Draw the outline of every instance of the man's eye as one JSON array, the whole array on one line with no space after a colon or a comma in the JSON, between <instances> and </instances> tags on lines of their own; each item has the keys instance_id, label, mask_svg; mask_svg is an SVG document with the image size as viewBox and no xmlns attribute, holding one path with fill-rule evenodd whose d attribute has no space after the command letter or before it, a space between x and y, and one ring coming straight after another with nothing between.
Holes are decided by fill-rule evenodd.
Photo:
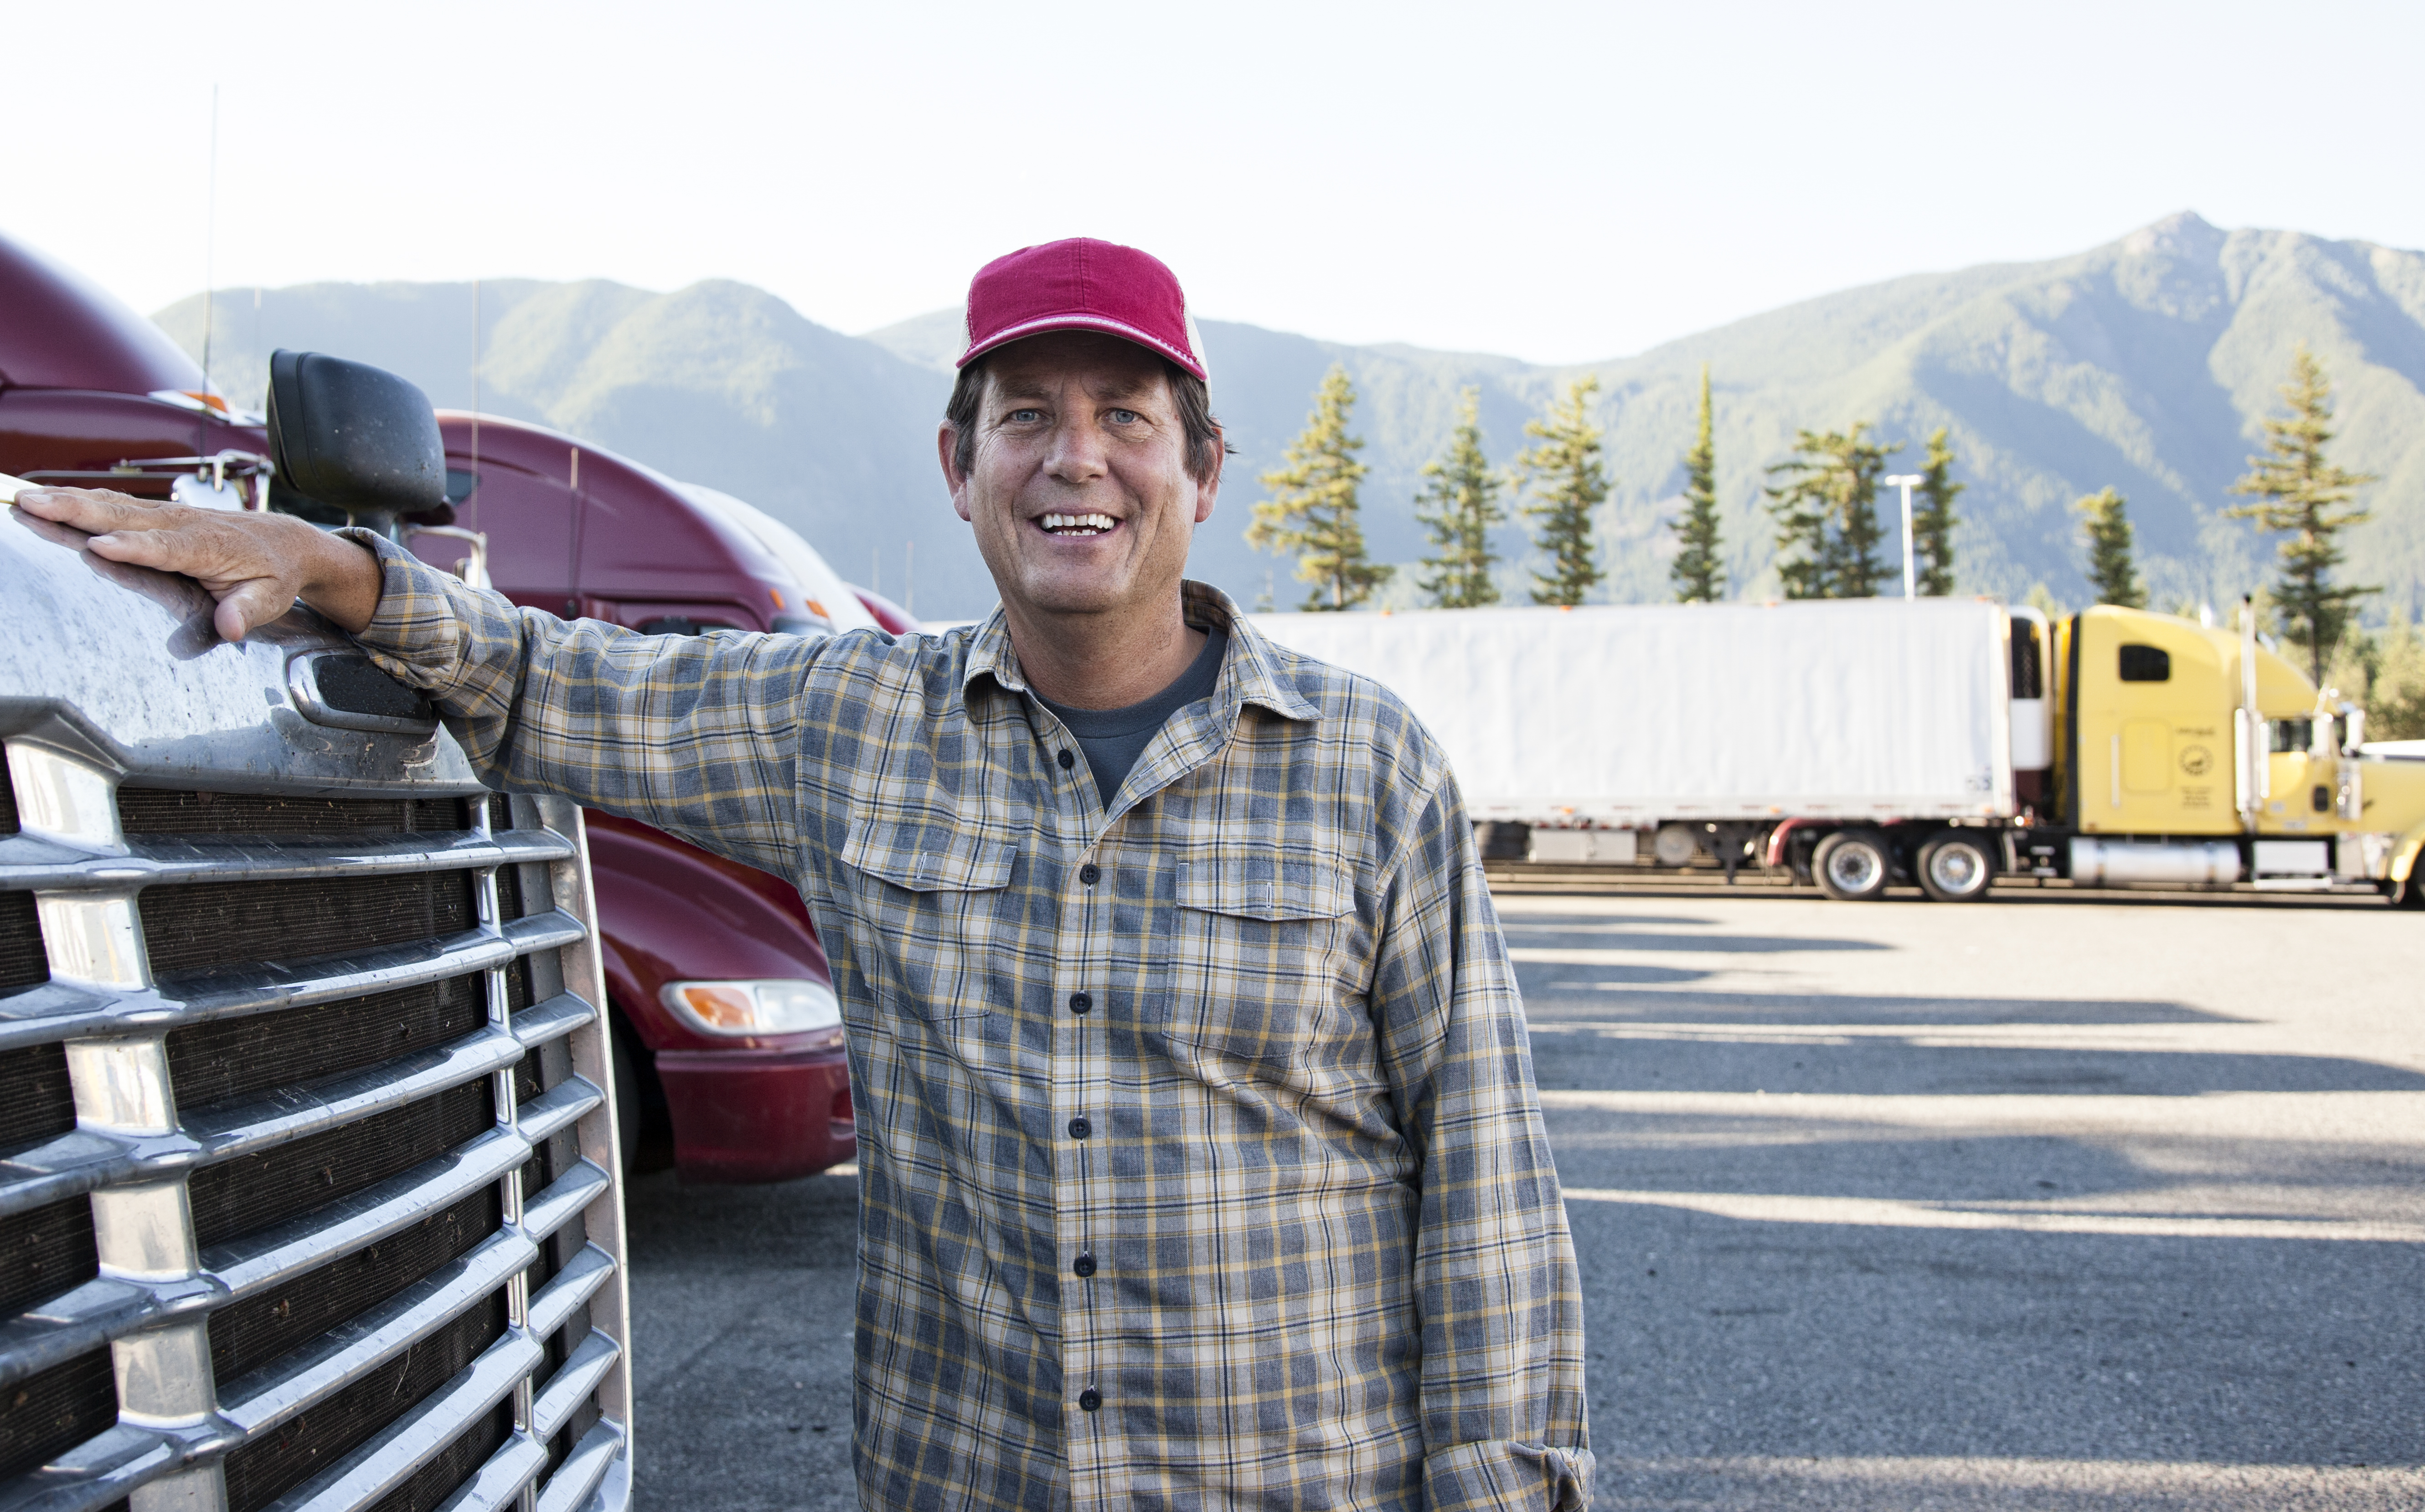
<instances>
[{"instance_id":1,"label":"man's eye","mask_svg":"<svg viewBox=\"0 0 2425 1512\"><path fill-rule=\"evenodd\" d=\"M1136 412L1125 409L1116 408L1109 412L1109 419L1116 424L1126 424L1135 422L1141 418Z\"/></svg>"},{"instance_id":2,"label":"man's eye","mask_svg":"<svg viewBox=\"0 0 2425 1512\"><path fill-rule=\"evenodd\" d=\"M1005 418L1005 422L1013 423L1026 423L1039 421L1042 417L1042 412L1037 408L1028 407L1012 410Z\"/></svg>"}]
</instances>

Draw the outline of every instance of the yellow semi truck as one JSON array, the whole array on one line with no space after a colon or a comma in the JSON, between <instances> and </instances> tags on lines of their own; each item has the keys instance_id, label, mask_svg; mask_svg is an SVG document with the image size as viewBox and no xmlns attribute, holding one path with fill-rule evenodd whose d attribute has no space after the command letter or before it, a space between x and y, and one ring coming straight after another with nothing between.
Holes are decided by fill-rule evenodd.
<instances>
[{"instance_id":1,"label":"yellow semi truck","mask_svg":"<svg viewBox=\"0 0 2425 1512\"><path fill-rule=\"evenodd\" d=\"M1260 615L1258 623L1281 643L1374 677L1397 691L1447 748L1489 857L1646 868L1709 864L1786 867L1840 899L1871 899L1905 881L1946 901L1983 898L1999 876L2066 879L2074 884L2381 892L2400 902L2425 903L2425 763L2367 756L2361 712L2314 684L2256 636L2142 611L2102 607L2058 619L1981 599Z\"/></svg>"},{"instance_id":2,"label":"yellow semi truck","mask_svg":"<svg viewBox=\"0 0 2425 1512\"><path fill-rule=\"evenodd\" d=\"M2086 883L2252 883L2259 888L2373 885L2404 901L2419 902L2418 852L2425 840L2425 762L2376 759L2364 755L2363 710L2315 685L2286 659L2259 645L2248 615L2239 635L2173 616L2107 606L2067 618L2054 628L2056 798L2021 851L2033 871Z\"/></svg>"}]
</instances>

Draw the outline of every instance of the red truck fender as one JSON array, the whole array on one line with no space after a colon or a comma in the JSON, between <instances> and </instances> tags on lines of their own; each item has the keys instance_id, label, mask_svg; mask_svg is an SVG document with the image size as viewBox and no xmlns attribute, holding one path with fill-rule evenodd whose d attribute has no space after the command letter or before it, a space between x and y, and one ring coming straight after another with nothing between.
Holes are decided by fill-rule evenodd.
<instances>
[{"instance_id":1,"label":"red truck fender","mask_svg":"<svg viewBox=\"0 0 2425 1512\"><path fill-rule=\"evenodd\" d=\"M717 1182L775 1181L809 1174L856 1158L846 1058L840 1030L754 1036L715 1036L683 1020L662 997L667 983L700 978L701 943L708 942L718 979L811 980L831 990L830 969L797 893L777 877L724 860L646 825L593 813L587 820L593 856L606 858L592 867L602 916L612 913L619 927L604 957L610 999L635 1039L650 1053L672 1126L676 1164L686 1179Z\"/></svg>"}]
</instances>

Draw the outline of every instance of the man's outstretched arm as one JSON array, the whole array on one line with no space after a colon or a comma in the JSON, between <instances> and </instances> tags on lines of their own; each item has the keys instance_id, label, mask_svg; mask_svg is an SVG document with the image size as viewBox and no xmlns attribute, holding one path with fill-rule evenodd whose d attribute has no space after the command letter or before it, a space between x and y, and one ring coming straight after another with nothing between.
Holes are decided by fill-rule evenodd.
<instances>
[{"instance_id":1,"label":"man's outstretched arm","mask_svg":"<svg viewBox=\"0 0 2425 1512\"><path fill-rule=\"evenodd\" d=\"M38 487L19 493L17 506L41 518L93 533L88 548L106 560L174 572L196 579L218 600L214 624L223 639L233 641L288 613L298 598L351 634L368 628L382 592L382 573L376 554L359 544L286 515L208 510L146 501L105 490Z\"/></svg>"},{"instance_id":2,"label":"man's outstretched arm","mask_svg":"<svg viewBox=\"0 0 2425 1512\"><path fill-rule=\"evenodd\" d=\"M796 866L795 774L799 689L818 644L779 636L653 637L592 621L566 622L469 586L366 532L329 534L291 517L190 509L82 489L23 493L19 505L46 519L98 533L90 546L99 556L193 576L218 597L216 624L231 639L286 613L297 597L349 632L386 672L430 694L484 781L519 791L551 793L670 830L740 862L789 876Z\"/></svg>"}]
</instances>

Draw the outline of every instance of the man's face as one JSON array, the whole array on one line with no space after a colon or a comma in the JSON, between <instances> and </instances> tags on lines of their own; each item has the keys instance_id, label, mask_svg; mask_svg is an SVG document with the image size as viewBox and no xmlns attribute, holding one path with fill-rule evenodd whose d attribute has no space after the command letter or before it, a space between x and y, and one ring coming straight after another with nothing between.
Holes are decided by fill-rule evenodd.
<instances>
[{"instance_id":1,"label":"man's face","mask_svg":"<svg viewBox=\"0 0 2425 1512\"><path fill-rule=\"evenodd\" d=\"M957 472L951 427L942 430L939 447L956 511L973 526L978 545L1007 608L1021 618L1113 614L1175 600L1195 526L1211 516L1217 489L1218 463L1201 483L1186 471L1184 431L1161 360L1127 341L1083 331L1031 337L990 353L970 471Z\"/></svg>"}]
</instances>

